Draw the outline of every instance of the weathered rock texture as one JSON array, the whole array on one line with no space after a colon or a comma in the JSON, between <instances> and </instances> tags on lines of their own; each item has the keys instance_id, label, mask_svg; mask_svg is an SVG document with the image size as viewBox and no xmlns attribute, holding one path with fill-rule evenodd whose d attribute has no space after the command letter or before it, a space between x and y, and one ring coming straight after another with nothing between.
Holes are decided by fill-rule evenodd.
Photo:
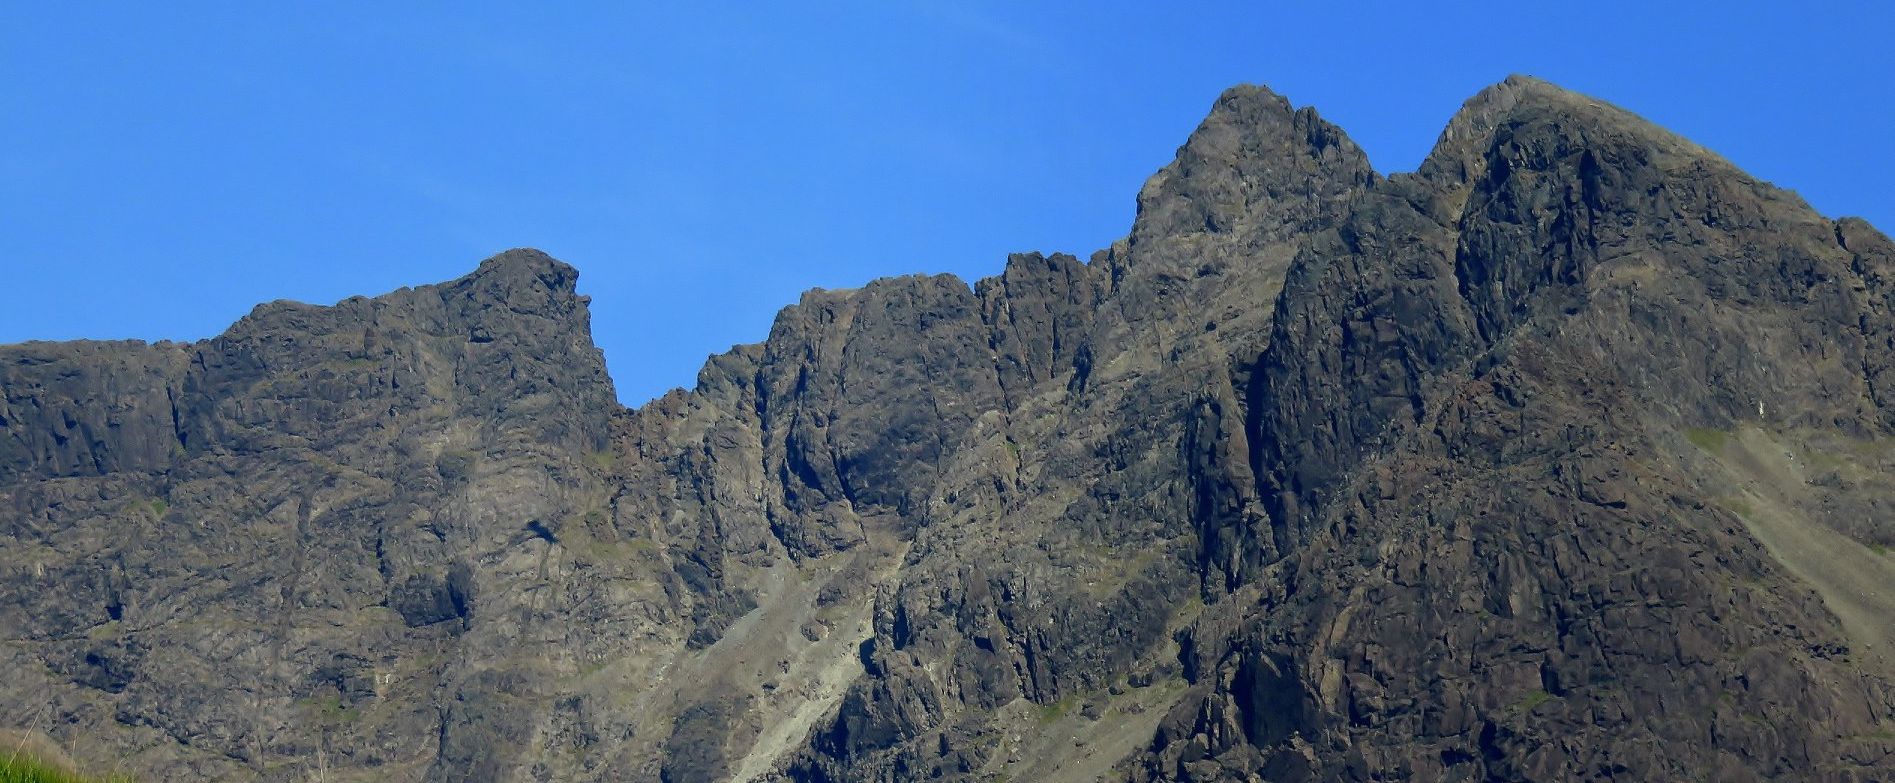
<instances>
[{"instance_id":1,"label":"weathered rock texture","mask_svg":"<svg viewBox=\"0 0 1895 783\"><path fill-rule=\"evenodd\" d=\"M1859 220L1834 221L1701 149L1598 101L1517 76L1471 99L1418 172L1381 177L1339 128L1259 87L1235 87L1141 193L1130 236L1090 260L1023 253L974 287L947 276L881 280L855 291L815 291L782 312L767 340L710 359L695 385L632 411L617 406L569 267L531 250L508 251L461 280L327 306L268 304L204 343L34 343L0 348L0 697L7 725L63 747L83 765L178 780L1232 780L1887 779L1895 775L1895 293L1895 243Z\"/></svg>"}]
</instances>

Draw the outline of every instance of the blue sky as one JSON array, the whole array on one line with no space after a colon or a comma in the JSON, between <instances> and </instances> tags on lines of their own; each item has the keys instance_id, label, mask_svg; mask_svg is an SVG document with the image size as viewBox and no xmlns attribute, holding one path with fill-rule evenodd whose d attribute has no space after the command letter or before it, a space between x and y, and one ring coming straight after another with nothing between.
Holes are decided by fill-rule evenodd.
<instances>
[{"instance_id":1,"label":"blue sky","mask_svg":"<svg viewBox=\"0 0 1895 783\"><path fill-rule=\"evenodd\" d=\"M970 280L997 272L1009 250L1069 251L1084 257L1128 229L1139 183L1167 161L1224 86L1263 82L1343 126L1383 172L1413 169L1461 100L1511 72L1529 73L1625 106L1712 148L1761 177L1797 190L1827 215L1857 214L1894 228L1895 14L1878 3L1582 3L1544 11L1539 3L1252 3L576 3L556 11L520 3L7 3L0 10L0 341L82 338L198 339L214 335L258 302L283 298L322 303L460 276L494 251L536 246L576 265L594 302L594 329L623 398L633 405L693 379L706 354L763 338L776 311L810 286L847 287L893 273L952 272Z\"/></svg>"}]
</instances>

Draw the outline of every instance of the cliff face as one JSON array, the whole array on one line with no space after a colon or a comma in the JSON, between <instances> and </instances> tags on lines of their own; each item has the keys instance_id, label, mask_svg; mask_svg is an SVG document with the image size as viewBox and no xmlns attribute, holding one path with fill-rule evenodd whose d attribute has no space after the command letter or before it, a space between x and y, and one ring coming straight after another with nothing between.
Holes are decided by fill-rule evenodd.
<instances>
[{"instance_id":1,"label":"cliff face","mask_svg":"<svg viewBox=\"0 0 1895 783\"><path fill-rule=\"evenodd\" d=\"M1832 221L1701 149L1596 100L1517 76L1469 100L1418 172L1381 177L1340 130L1260 87L1234 88L1143 191L1129 237L1092 257L1014 255L996 278L910 277L809 294L781 314L767 341L711 358L695 385L630 412L617 407L569 267L530 250L505 252L462 280L323 307L269 304L202 344L33 343L0 348L0 689L11 728L48 734L82 760L162 779L806 780L1793 779L1877 780L1895 767L1895 243L1858 220Z\"/></svg>"}]
</instances>

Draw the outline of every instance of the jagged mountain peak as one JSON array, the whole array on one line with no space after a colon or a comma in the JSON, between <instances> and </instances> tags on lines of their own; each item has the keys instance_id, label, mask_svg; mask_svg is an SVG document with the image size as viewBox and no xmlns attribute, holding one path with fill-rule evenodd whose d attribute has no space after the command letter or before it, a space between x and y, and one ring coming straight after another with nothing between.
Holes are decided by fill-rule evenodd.
<instances>
[{"instance_id":1,"label":"jagged mountain peak","mask_svg":"<svg viewBox=\"0 0 1895 783\"><path fill-rule=\"evenodd\" d=\"M1830 221L1629 113L1528 77L1510 77L1467 102L1418 174L1380 178L1343 131L1263 87L1233 87L1143 190L1130 236L1092 258L1016 253L989 279L912 275L807 295L781 312L766 339L707 360L696 384L629 413L615 403L571 267L533 249L507 250L460 279L322 306L273 305L200 344L83 343L0 346L0 700L45 707L53 743L105 768L122 758L149 779L631 780L891 783L904 780L1887 779L1895 760L1890 584L1895 584L1895 244L1862 221Z\"/></svg>"},{"instance_id":2,"label":"jagged mountain peak","mask_svg":"<svg viewBox=\"0 0 1895 783\"><path fill-rule=\"evenodd\" d=\"M1345 198L1348 192L1375 179L1365 153L1338 127L1326 122L1312 108L1294 109L1287 99L1262 86L1246 85L1228 89L1214 103L1210 112L1178 150L1174 160L1147 180L1138 195L1138 212L1129 239L1134 247L1197 234L1225 234L1249 230L1271 231L1307 220L1325 202Z\"/></svg>"},{"instance_id":3,"label":"jagged mountain peak","mask_svg":"<svg viewBox=\"0 0 1895 783\"><path fill-rule=\"evenodd\" d=\"M549 255L541 250L530 248L513 248L482 260L476 271L456 283L477 283L496 286L523 286L544 288L556 296L573 296L579 272L572 266Z\"/></svg>"},{"instance_id":4,"label":"jagged mountain peak","mask_svg":"<svg viewBox=\"0 0 1895 783\"><path fill-rule=\"evenodd\" d=\"M531 270L537 270L545 268L571 269L570 265L556 259L540 249L528 247L518 247L503 251L481 261L478 267L483 270L499 270L505 268L521 268Z\"/></svg>"},{"instance_id":5,"label":"jagged mountain peak","mask_svg":"<svg viewBox=\"0 0 1895 783\"><path fill-rule=\"evenodd\" d=\"M576 322L580 329L589 329L588 297L577 295L578 269L535 248L515 248L490 256L465 275L449 281L402 288L375 296L353 296L329 306L284 299L260 304L230 328L224 337L289 326L308 330L313 323L337 323L386 317L398 320L410 316L433 316L437 300L453 311L472 316L467 306L502 303L502 312Z\"/></svg>"},{"instance_id":6,"label":"jagged mountain peak","mask_svg":"<svg viewBox=\"0 0 1895 783\"><path fill-rule=\"evenodd\" d=\"M1470 182L1487 172L1487 155L1496 143L1523 132L1555 130L1569 138L1570 146L1617 144L1638 148L1667 166L1682 166L1697 162L1709 163L1736 175L1742 173L1716 154L1644 118L1604 100L1583 94L1535 77L1515 74L1476 93L1452 116L1418 171L1423 177L1444 178L1444 182Z\"/></svg>"}]
</instances>

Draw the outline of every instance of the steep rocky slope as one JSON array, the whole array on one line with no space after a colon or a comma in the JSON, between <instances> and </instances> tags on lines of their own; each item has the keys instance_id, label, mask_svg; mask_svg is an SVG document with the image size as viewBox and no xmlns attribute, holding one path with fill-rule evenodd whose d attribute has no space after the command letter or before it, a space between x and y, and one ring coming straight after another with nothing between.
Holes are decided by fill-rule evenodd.
<instances>
[{"instance_id":1,"label":"steep rocky slope","mask_svg":"<svg viewBox=\"0 0 1895 783\"><path fill-rule=\"evenodd\" d=\"M463 279L325 307L276 302L203 343L29 343L0 350L0 691L7 727L43 735L93 769L128 768L155 779L362 780L1169 780L1882 779L1895 766L1895 243L1859 220L1832 221L1702 149L1600 102L1515 76L1468 101L1417 173L1380 176L1339 128L1259 87L1235 87L1143 191L1130 235L1090 260L1025 253L973 287L947 276L881 280L855 291L813 291L780 315L767 340L709 359L695 386L628 412L615 404L570 267L532 251L508 251Z\"/></svg>"}]
</instances>

